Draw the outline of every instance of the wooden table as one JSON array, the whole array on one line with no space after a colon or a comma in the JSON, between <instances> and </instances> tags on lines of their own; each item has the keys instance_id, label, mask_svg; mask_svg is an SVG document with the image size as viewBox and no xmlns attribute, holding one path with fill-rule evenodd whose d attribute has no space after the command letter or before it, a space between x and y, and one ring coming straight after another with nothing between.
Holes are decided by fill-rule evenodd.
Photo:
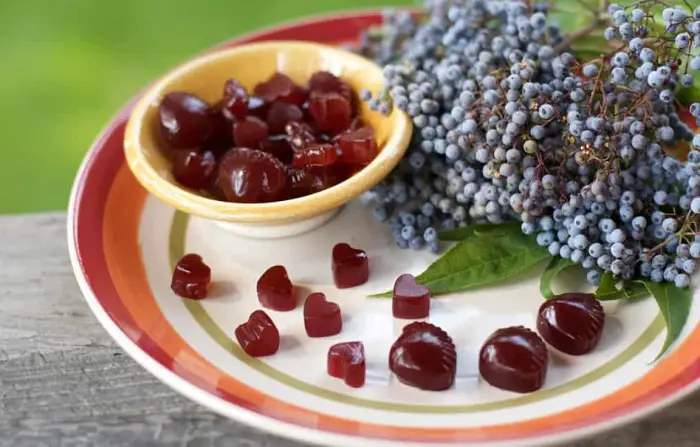
<instances>
[{"instance_id":1,"label":"wooden table","mask_svg":"<svg viewBox=\"0 0 700 447\"><path fill-rule=\"evenodd\" d=\"M40 214L0 217L0 446L16 447L151 446L223 447L302 446L298 443L280 439L220 417L180 396L156 380L121 351L94 318L80 294L69 262L66 244L65 215L61 213ZM575 445L579 447L700 447L700 393L644 421Z\"/></svg>"}]
</instances>

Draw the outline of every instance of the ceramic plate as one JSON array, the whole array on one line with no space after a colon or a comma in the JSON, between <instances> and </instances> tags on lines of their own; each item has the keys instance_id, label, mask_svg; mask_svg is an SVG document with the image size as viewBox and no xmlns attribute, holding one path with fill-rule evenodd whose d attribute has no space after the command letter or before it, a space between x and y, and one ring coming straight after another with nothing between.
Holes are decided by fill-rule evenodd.
<instances>
[{"instance_id":1,"label":"ceramic plate","mask_svg":"<svg viewBox=\"0 0 700 447\"><path fill-rule=\"evenodd\" d=\"M552 354L545 387L537 393L521 395L494 389L478 379L477 351L488 334L499 327L521 324L534 328L535 314L541 301L536 273L529 279L434 300L430 320L450 333L459 349L456 386L445 392L426 392L404 386L390 374L387 364L388 350L405 323L392 319L390 301L365 298L368 293L386 290L400 273L420 273L435 257L427 253L408 253L396 248L386 227L375 222L361 200L346 206L336 218L320 228L300 236L274 240L247 239L225 231L213 223L185 215L150 196L140 187L124 163L122 141L129 105L115 117L90 150L77 177L69 211L69 245L76 276L93 312L111 335L139 364L182 394L226 416L285 437L326 445L373 446L439 445L540 446L584 437L629 422L676 400L698 387L700 372L700 329L696 329L700 307L693 304L688 324L672 352L661 362L652 363L663 342L665 326L653 299L606 308L609 314L600 346L592 354L578 358ZM269 312L283 335L279 354L260 360L247 357L233 339L234 329L259 307L254 282L264 270L275 264L285 264L295 284L325 294L344 311L344 329L338 336L311 340L305 335L301 307L289 313ZM228 42L225 46L268 39L298 39L337 44L355 39L361 30L380 21L379 13L358 13L290 24ZM213 270L213 298L201 301L182 300L168 289L174 262L187 251L201 254ZM326 375L326 351L331 344L352 340L364 341L368 360L367 385L357 391ZM347 242L370 252L371 280L359 288L340 291L333 288L330 264L331 247L338 242Z\"/></svg>"}]
</instances>

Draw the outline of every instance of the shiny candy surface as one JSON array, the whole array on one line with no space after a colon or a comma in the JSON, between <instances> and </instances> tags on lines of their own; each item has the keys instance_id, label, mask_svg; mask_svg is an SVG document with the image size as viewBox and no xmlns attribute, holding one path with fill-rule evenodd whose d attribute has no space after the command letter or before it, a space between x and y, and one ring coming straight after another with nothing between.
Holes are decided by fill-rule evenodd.
<instances>
[{"instance_id":1,"label":"shiny candy surface","mask_svg":"<svg viewBox=\"0 0 700 447\"><path fill-rule=\"evenodd\" d=\"M585 354L593 350L600 340L605 322L605 313L601 304L592 294L574 293L569 293L554 297L544 302L539 308L537 323L537 330L544 340L559 351L572 355L580 355Z\"/></svg>"},{"instance_id":2,"label":"shiny candy surface","mask_svg":"<svg viewBox=\"0 0 700 447\"><path fill-rule=\"evenodd\" d=\"M270 268L262 274L257 283L257 293L260 304L264 307L279 311L290 311L297 307L297 301L294 292L292 283L287 273L286 269L282 266L278 265Z\"/></svg>"},{"instance_id":3,"label":"shiny candy surface","mask_svg":"<svg viewBox=\"0 0 700 447\"><path fill-rule=\"evenodd\" d=\"M408 319L419 319L428 317L430 309L430 292L428 288L417 283L415 277L409 274L403 274L397 278L394 284L392 302L392 310L395 318Z\"/></svg>"},{"instance_id":4,"label":"shiny candy surface","mask_svg":"<svg viewBox=\"0 0 700 447\"><path fill-rule=\"evenodd\" d=\"M403 384L425 390L434 391L445 390L453 386L456 373L456 351L455 346L450 336L440 328L427 322L413 322L404 327L401 335L391 347L389 358L390 369Z\"/></svg>"},{"instance_id":5,"label":"shiny candy surface","mask_svg":"<svg viewBox=\"0 0 700 447\"><path fill-rule=\"evenodd\" d=\"M249 355L253 357L261 357L273 355L278 351L280 344L280 335L278 330L271 318L263 310L257 310L252 313L247 321L236 328L235 332L235 336L242 349Z\"/></svg>"},{"instance_id":6,"label":"shiny candy surface","mask_svg":"<svg viewBox=\"0 0 700 447\"><path fill-rule=\"evenodd\" d=\"M194 148L198 147L214 134L217 124L217 113L211 106L198 96L183 92L170 92L161 99L158 112L161 135L170 148Z\"/></svg>"},{"instance_id":7,"label":"shiny candy surface","mask_svg":"<svg viewBox=\"0 0 700 447\"><path fill-rule=\"evenodd\" d=\"M515 326L497 330L487 339L480 350L479 361L479 370L482 377L485 381L495 387L505 390L520 393L526 393L536 391L543 386L546 376L548 364L548 355L547 348L544 342L535 332L522 326Z\"/></svg>"},{"instance_id":8,"label":"shiny candy surface","mask_svg":"<svg viewBox=\"0 0 700 447\"><path fill-rule=\"evenodd\" d=\"M366 283L369 277L369 262L367 254L364 250L354 248L346 243L339 243L334 246L332 252L332 269L334 281L337 288L342 289L354 287Z\"/></svg>"},{"instance_id":9,"label":"shiny candy surface","mask_svg":"<svg viewBox=\"0 0 700 447\"><path fill-rule=\"evenodd\" d=\"M174 293L184 298L195 299L202 299L207 297L208 287L211 281L211 270L209 266L204 263L202 257L196 254L187 254L178 261L173 272L171 283L171 288Z\"/></svg>"},{"instance_id":10,"label":"shiny candy surface","mask_svg":"<svg viewBox=\"0 0 700 447\"><path fill-rule=\"evenodd\" d=\"M341 379L350 387L357 388L364 386L366 375L366 362L363 342L358 341L340 343L329 347L327 359L327 371L330 376Z\"/></svg>"},{"instance_id":11,"label":"shiny candy surface","mask_svg":"<svg viewBox=\"0 0 700 447\"><path fill-rule=\"evenodd\" d=\"M233 148L222 158L219 169L219 184L225 196L229 201L245 203L258 203L275 201L282 198L286 187L286 174L284 165L275 157L265 152L244 148Z\"/></svg>"},{"instance_id":12,"label":"shiny candy surface","mask_svg":"<svg viewBox=\"0 0 700 447\"><path fill-rule=\"evenodd\" d=\"M303 313L304 315L304 323L307 335L310 337L325 337L335 335L341 332L342 328L342 317L340 308L337 303L327 301L326 296L322 293L311 293L305 301Z\"/></svg>"},{"instance_id":13,"label":"shiny candy surface","mask_svg":"<svg viewBox=\"0 0 700 447\"><path fill-rule=\"evenodd\" d=\"M212 181L216 174L216 160L213 152L209 151L204 152L190 151L179 151L175 156L173 163L173 175L176 180L184 186L197 190L207 187Z\"/></svg>"}]
</instances>

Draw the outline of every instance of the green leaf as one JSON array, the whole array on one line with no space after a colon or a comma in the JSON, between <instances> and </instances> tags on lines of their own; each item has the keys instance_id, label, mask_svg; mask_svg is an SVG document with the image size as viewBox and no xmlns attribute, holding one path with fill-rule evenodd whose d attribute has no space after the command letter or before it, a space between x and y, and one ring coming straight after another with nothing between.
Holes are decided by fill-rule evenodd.
<instances>
[{"instance_id":1,"label":"green leaf","mask_svg":"<svg viewBox=\"0 0 700 447\"><path fill-rule=\"evenodd\" d=\"M521 232L521 222L512 221L498 224L475 224L455 229L442 231L438 233L438 239L445 241L460 241L475 236L480 236L487 233L496 232L500 233Z\"/></svg>"},{"instance_id":2,"label":"green leaf","mask_svg":"<svg viewBox=\"0 0 700 447\"><path fill-rule=\"evenodd\" d=\"M619 291L616 286L616 282L613 276L607 271L602 277L600 282L595 293L596 297L601 297L601 296L617 294Z\"/></svg>"},{"instance_id":3,"label":"green leaf","mask_svg":"<svg viewBox=\"0 0 700 447\"><path fill-rule=\"evenodd\" d=\"M686 323L690 310L692 295L689 289L682 289L668 283L654 283L647 281L642 282L654 298L658 305L666 324L667 330L666 340L660 352L654 360L654 362L666 354L670 347L680 335Z\"/></svg>"},{"instance_id":4,"label":"green leaf","mask_svg":"<svg viewBox=\"0 0 700 447\"><path fill-rule=\"evenodd\" d=\"M645 285L637 281L626 283L623 288L618 289L616 285L617 283L613 276L607 271L603 276L595 292L596 298L600 301L612 301L621 299L628 300L634 300L647 297L650 294Z\"/></svg>"},{"instance_id":5,"label":"green leaf","mask_svg":"<svg viewBox=\"0 0 700 447\"><path fill-rule=\"evenodd\" d=\"M692 86L685 88L681 88L677 94L677 98L681 103L685 105L689 105L697 101L700 96L700 70L693 73L694 82Z\"/></svg>"},{"instance_id":6,"label":"green leaf","mask_svg":"<svg viewBox=\"0 0 700 447\"><path fill-rule=\"evenodd\" d=\"M441 295L504 281L519 274L550 256L546 249L538 246L533 238L518 232L487 232L461 241L436 261L424 272L416 278L418 283L425 285L429 288L433 296ZM370 296L373 297L392 297L391 291Z\"/></svg>"},{"instance_id":7,"label":"green leaf","mask_svg":"<svg viewBox=\"0 0 700 447\"><path fill-rule=\"evenodd\" d=\"M569 259L565 259L557 256L552 258L542 275L540 281L540 291L544 298L548 299L554 296L554 293L551 286L552 281L556 276L559 273L565 269L577 265Z\"/></svg>"}]
</instances>

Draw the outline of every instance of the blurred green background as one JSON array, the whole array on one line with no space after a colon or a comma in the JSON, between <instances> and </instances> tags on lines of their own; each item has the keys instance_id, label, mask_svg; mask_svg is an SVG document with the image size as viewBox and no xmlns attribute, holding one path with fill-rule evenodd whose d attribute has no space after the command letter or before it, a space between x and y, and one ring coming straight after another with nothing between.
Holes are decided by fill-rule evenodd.
<instances>
[{"instance_id":1,"label":"blurred green background","mask_svg":"<svg viewBox=\"0 0 700 447\"><path fill-rule=\"evenodd\" d=\"M197 1L175 0L121 0L114 2L95 0L0 0L0 53L2 57L0 76L0 111L2 135L2 160L0 164L0 214L66 209L71 184L81 160L93 139L110 118L128 99L156 77L183 60L211 46L240 34L295 18L339 10L410 4L411 0L212 0Z\"/></svg>"}]
</instances>

